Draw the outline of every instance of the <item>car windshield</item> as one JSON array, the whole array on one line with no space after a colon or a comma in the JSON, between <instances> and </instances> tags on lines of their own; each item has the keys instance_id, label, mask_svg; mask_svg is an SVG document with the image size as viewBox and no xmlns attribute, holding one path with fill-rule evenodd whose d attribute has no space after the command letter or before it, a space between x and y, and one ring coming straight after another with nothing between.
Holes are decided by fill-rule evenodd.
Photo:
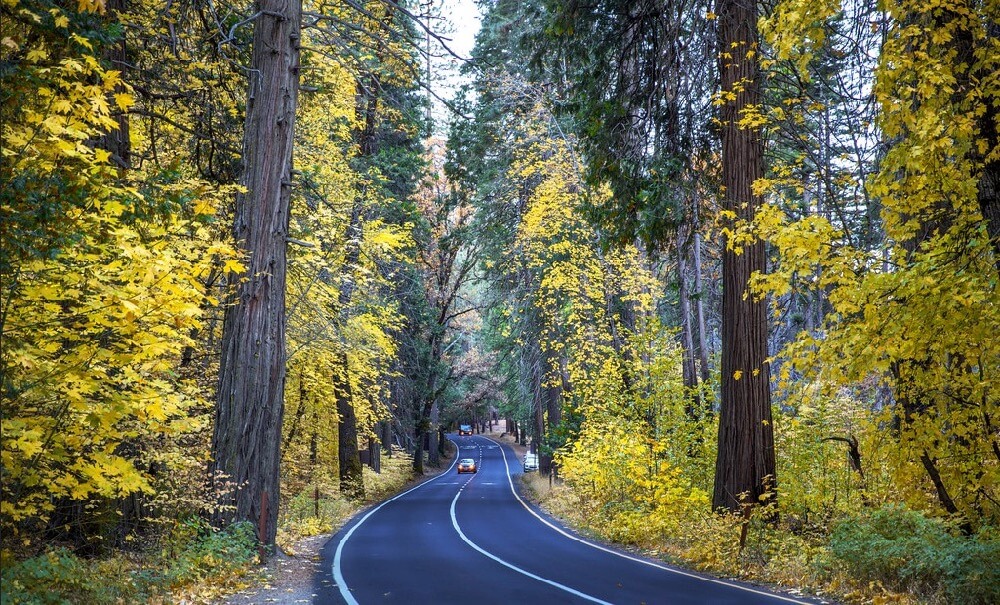
<instances>
[{"instance_id":1,"label":"car windshield","mask_svg":"<svg viewBox=\"0 0 1000 605\"><path fill-rule=\"evenodd\" d=\"M466 431L471 430L471 425L460 425L460 430Z\"/></svg>"},{"instance_id":2,"label":"car windshield","mask_svg":"<svg viewBox=\"0 0 1000 605\"><path fill-rule=\"evenodd\" d=\"M469 458L460 460L459 464L468 465L474 464L474 460L472 459L467 459Z\"/></svg>"}]
</instances>

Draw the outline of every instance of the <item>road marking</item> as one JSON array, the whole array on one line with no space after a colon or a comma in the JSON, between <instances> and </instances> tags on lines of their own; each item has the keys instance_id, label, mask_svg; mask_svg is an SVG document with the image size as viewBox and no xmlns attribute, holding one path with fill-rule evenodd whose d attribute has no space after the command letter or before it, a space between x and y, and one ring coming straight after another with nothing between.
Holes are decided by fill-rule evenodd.
<instances>
[{"instance_id":1,"label":"road marking","mask_svg":"<svg viewBox=\"0 0 1000 605\"><path fill-rule=\"evenodd\" d=\"M342 596L348 605L360 605L350 592L343 575L341 567L343 548L351 536L365 521L385 505L403 497L410 493L427 485L446 475L455 465L458 459L457 455L451 465L446 471L390 499L383 502L371 510L354 525L344 536L338 544L335 554L332 570L335 582ZM469 480L475 477L475 474Z\"/></svg>"},{"instance_id":2,"label":"road marking","mask_svg":"<svg viewBox=\"0 0 1000 605\"><path fill-rule=\"evenodd\" d=\"M453 526L461 539L477 551L491 559L521 574L559 589L589 601L605 605L614 605L608 602L581 592L557 582L542 577L520 568L504 560L482 548L467 537L458 524L456 514L456 504L463 491L465 486L462 486L452 501L450 509L450 513Z\"/></svg>"},{"instance_id":3,"label":"road marking","mask_svg":"<svg viewBox=\"0 0 1000 605\"><path fill-rule=\"evenodd\" d=\"M586 545L601 551L629 560L676 574L708 582L722 585L752 593L800 605L812 605L812 602L798 600L778 594L758 590L745 586L714 578L710 578L687 572L623 553L586 540L571 534L544 518L531 508L517 493L514 487L504 448L500 447L504 462L509 486L513 495L527 511L544 524L569 539ZM452 507L454 511L454 502Z\"/></svg>"}]
</instances>

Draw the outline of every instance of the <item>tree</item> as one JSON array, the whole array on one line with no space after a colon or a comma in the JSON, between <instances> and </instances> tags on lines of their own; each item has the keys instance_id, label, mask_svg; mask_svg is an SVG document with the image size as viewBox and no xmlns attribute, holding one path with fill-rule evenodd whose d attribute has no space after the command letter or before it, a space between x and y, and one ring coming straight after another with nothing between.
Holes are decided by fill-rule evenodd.
<instances>
[{"instance_id":1,"label":"tree","mask_svg":"<svg viewBox=\"0 0 1000 605\"><path fill-rule=\"evenodd\" d=\"M892 429L892 445L886 461L894 486L912 507L939 508L958 519L967 532L981 519L995 519L1000 451L995 436L996 397L990 378L997 369L996 252L987 210L993 157L988 150L996 131L983 122L1000 95L995 81L978 79L977 72L997 62L995 25L1000 7L995 3L969 3L941 8L916 2L895 4L885 15L885 35L871 86L879 109L877 124L883 152L875 174L858 174L856 185L878 202L884 241L873 251L848 234L848 225L819 216L788 220L777 208L767 208L758 215L758 228L780 253L775 276L758 276L760 290L782 295L803 287L826 289L830 306L819 335L801 335L784 353L795 367L822 389L832 390L875 378L888 393L875 420ZM806 12L798 1L779 4L769 31L779 57L807 65L821 53L823 35L841 8L838 2L812 4ZM799 275L820 275L816 285L806 286Z\"/></svg>"},{"instance_id":2,"label":"tree","mask_svg":"<svg viewBox=\"0 0 1000 605\"><path fill-rule=\"evenodd\" d=\"M254 525L261 545L272 545L277 531L280 484L280 442L284 406L286 254L292 180L292 149L298 95L301 13L301 0L259 0L254 18L254 35L244 139L244 171L241 182L246 191L238 196L233 228L234 241L246 255L247 272L237 285L233 304L227 308L223 329L222 351L210 471L220 500L215 522L249 521Z\"/></svg>"},{"instance_id":3,"label":"tree","mask_svg":"<svg viewBox=\"0 0 1000 605\"><path fill-rule=\"evenodd\" d=\"M723 251L722 370L721 400L713 507L738 511L742 505L773 501L776 487L774 442L771 418L770 383L767 344L767 316L765 300L748 292L751 275L765 270L765 254L763 241L739 242L729 238ZM721 77L719 97L722 144L722 167L723 207L731 220L752 221L761 202L754 190L754 183L763 176L763 146L759 128L741 123L746 111L759 106L761 99L756 5L735 0L718 0L716 7L718 23L718 66Z\"/></svg>"},{"instance_id":4,"label":"tree","mask_svg":"<svg viewBox=\"0 0 1000 605\"><path fill-rule=\"evenodd\" d=\"M196 441L197 418L204 405L198 386L177 369L185 351L196 345L193 336L202 326L212 299L198 284L230 259L230 248L216 238L210 225L219 198L217 190L180 166L147 161L150 147L164 156L184 157L184 147L150 142L148 123L130 123L130 115L141 108L130 82L135 74L116 63L129 13L99 16L97 4L83 3L77 9L54 7L36 16L32 3L4 4L0 28L13 67L2 75L3 158L0 166L3 218L0 222L0 367L2 434L2 500L0 514L4 539L27 540L38 546L37 535L72 542L90 551L126 538L139 515L120 516L122 503L143 503L143 518L192 511L161 496L178 478L205 466L182 442Z\"/></svg>"},{"instance_id":5,"label":"tree","mask_svg":"<svg viewBox=\"0 0 1000 605\"><path fill-rule=\"evenodd\" d=\"M413 463L414 474L423 474L423 442L429 440L430 462L434 465L438 458L438 427L434 416L439 414L447 392L454 387L456 380L454 361L456 354L447 352L463 338L459 324L460 317L476 310L467 302L463 302L462 292L467 288L479 259L475 246L470 240L469 226L474 216L467 193L446 178L444 167L444 141L430 139L428 161L430 173L416 194L417 207L428 233L418 252L418 268L424 288L422 299L426 304L418 333L421 341L414 376L417 396L414 407L414 440L416 447Z\"/></svg>"},{"instance_id":6,"label":"tree","mask_svg":"<svg viewBox=\"0 0 1000 605\"><path fill-rule=\"evenodd\" d=\"M716 78L710 67L714 45L708 21L702 17L709 3L699 0L648 0L623 2L611 0L593 3L550 3L546 36L536 41L536 51L567 96L560 112L573 118L570 129L579 134L587 181L593 189L608 184L615 195L608 197L589 196L582 205L589 219L599 227L603 245L638 244L653 259L673 248L676 253L680 340L684 351L685 385L691 397L691 414L704 413L699 380L704 384L709 374L701 282L701 215L697 207L704 202L708 183L714 182L709 158L713 157L709 133L709 99ZM688 269L688 257L694 252L694 277ZM694 359L701 361L699 372Z\"/></svg>"}]
</instances>

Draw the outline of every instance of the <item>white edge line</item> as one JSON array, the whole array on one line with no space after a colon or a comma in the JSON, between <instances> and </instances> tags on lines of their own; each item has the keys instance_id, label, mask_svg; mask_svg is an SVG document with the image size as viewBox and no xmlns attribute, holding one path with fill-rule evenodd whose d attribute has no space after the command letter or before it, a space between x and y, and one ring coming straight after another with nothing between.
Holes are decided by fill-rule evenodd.
<instances>
[{"instance_id":1,"label":"white edge line","mask_svg":"<svg viewBox=\"0 0 1000 605\"><path fill-rule=\"evenodd\" d=\"M410 489L395 496L383 502L371 510L355 523L339 542L335 554L332 568L333 576L341 595L349 605L359 605L358 601L351 594L341 570L341 564L343 548L354 532L370 517L385 505L403 497L410 493L427 485L446 475L455 465L459 457L457 453L450 467L438 475L424 481Z\"/></svg>"},{"instance_id":2,"label":"white edge line","mask_svg":"<svg viewBox=\"0 0 1000 605\"><path fill-rule=\"evenodd\" d=\"M471 481L471 477L458 491L451 503L450 513L453 526L461 539L477 551L500 564L528 577L572 594L588 601L604 605L614 605L611 603L607 602L554 581L544 578L520 568L504 560L482 548L466 536L459 526L456 515L456 505L465 487Z\"/></svg>"},{"instance_id":3,"label":"white edge line","mask_svg":"<svg viewBox=\"0 0 1000 605\"><path fill-rule=\"evenodd\" d=\"M811 602L799 600L775 593L767 592L730 582L714 578L706 577L626 554L589 541L569 533L540 515L521 498L514 487L503 445L489 437L483 437L499 445L507 472L508 483L514 496L526 510L544 524L569 539L613 555L672 573L753 593L800 605L812 605Z\"/></svg>"}]
</instances>

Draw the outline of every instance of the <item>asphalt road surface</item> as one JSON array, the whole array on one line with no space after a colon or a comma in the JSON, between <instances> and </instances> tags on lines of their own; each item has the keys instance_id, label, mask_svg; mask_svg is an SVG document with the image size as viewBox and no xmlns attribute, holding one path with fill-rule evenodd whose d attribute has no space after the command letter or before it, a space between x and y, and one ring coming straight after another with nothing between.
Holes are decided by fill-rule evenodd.
<instances>
[{"instance_id":1,"label":"asphalt road surface","mask_svg":"<svg viewBox=\"0 0 1000 605\"><path fill-rule=\"evenodd\" d=\"M323 573L315 585L314 603L381 604L554 604L558 603L665 604L750 604L817 603L800 597L774 593L759 587L711 578L584 540L521 499L515 488L522 465L511 449L483 436L450 436L460 449L457 458L475 458L480 470L475 474L457 474L454 465L442 474L370 510L349 522L323 549Z\"/></svg>"}]
</instances>

